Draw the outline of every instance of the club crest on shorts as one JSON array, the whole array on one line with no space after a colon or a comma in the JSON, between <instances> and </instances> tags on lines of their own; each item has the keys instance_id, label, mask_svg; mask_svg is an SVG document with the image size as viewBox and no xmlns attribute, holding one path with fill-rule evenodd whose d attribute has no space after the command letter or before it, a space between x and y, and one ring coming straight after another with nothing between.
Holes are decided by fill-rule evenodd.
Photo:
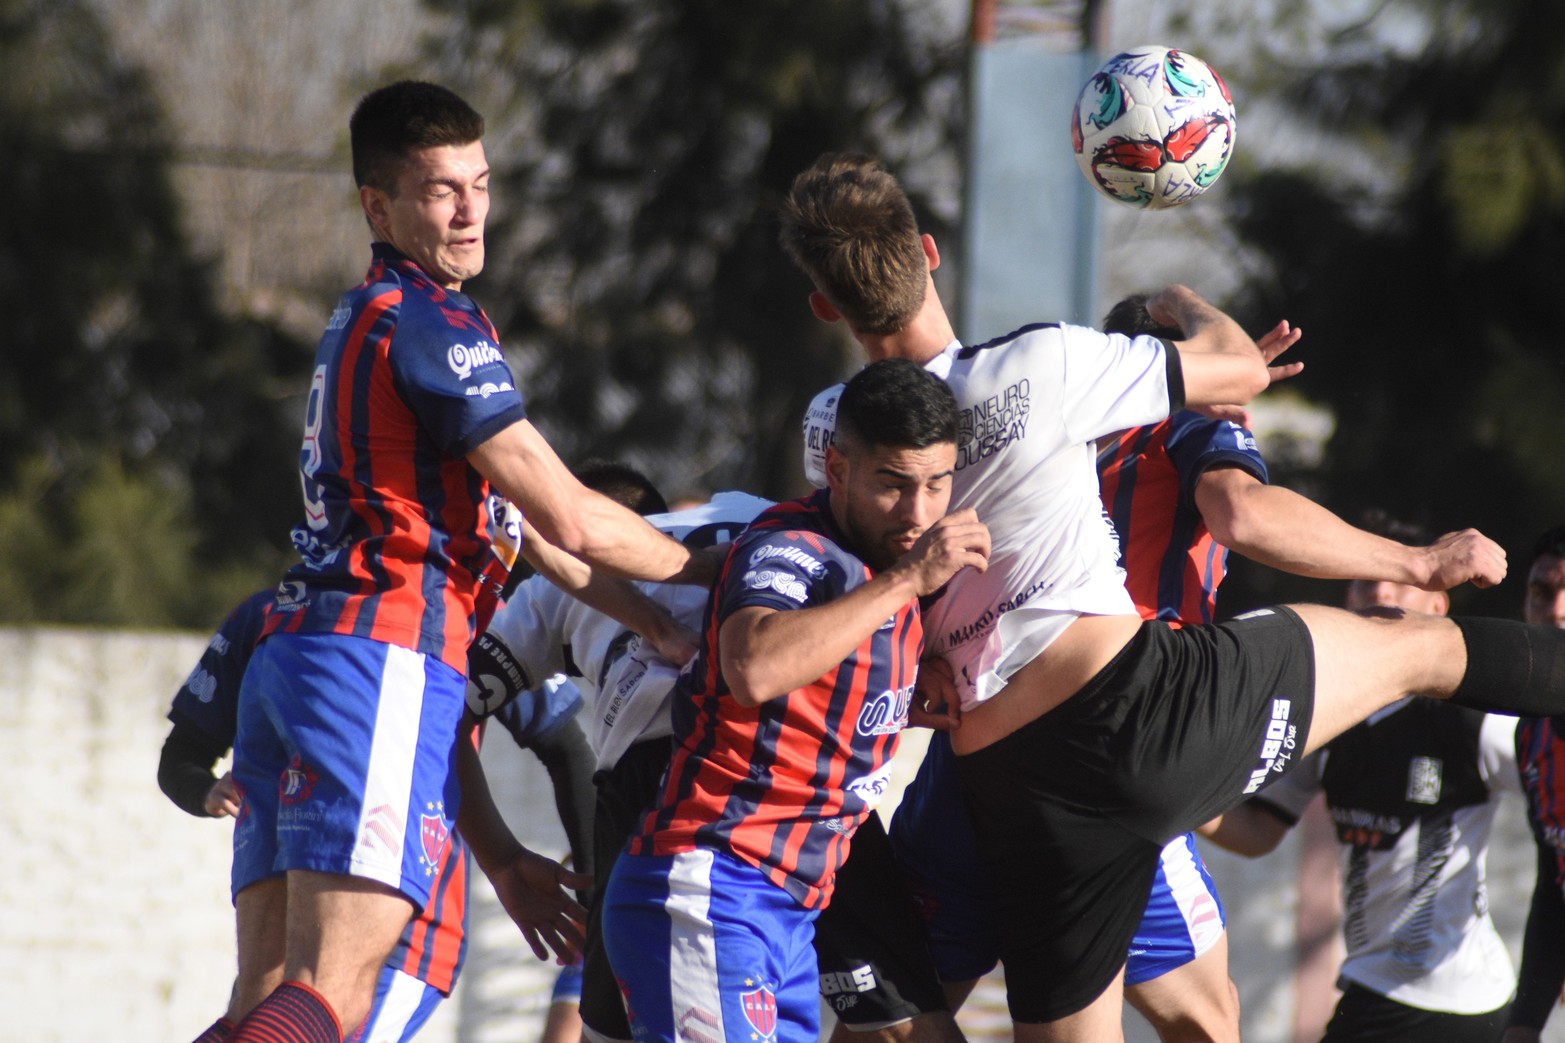
<instances>
[{"instance_id":1,"label":"club crest on shorts","mask_svg":"<svg viewBox=\"0 0 1565 1043\"><path fill-rule=\"evenodd\" d=\"M443 804L435 804L435 814L426 813L421 815L421 823L420 836L423 853L419 863L424 869L426 876L432 876L437 869L446 850L450 837L450 831L443 817Z\"/></svg>"},{"instance_id":2,"label":"club crest on shorts","mask_svg":"<svg viewBox=\"0 0 1565 1043\"><path fill-rule=\"evenodd\" d=\"M778 1011L775 994L763 983L750 991L741 993L740 998L741 1008L747 1020L760 1039L771 1039L776 1032Z\"/></svg>"},{"instance_id":3,"label":"club crest on shorts","mask_svg":"<svg viewBox=\"0 0 1565 1043\"><path fill-rule=\"evenodd\" d=\"M318 780L318 774L308 765L303 762L300 755L295 754L287 766L279 783L279 799L283 806L295 806L309 799Z\"/></svg>"}]
</instances>

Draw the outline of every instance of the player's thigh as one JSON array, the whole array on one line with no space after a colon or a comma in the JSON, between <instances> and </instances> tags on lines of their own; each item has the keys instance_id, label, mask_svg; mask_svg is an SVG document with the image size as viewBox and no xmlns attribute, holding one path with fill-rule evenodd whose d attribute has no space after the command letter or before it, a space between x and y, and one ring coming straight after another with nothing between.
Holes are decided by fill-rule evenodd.
<instances>
[{"instance_id":1,"label":"player's thigh","mask_svg":"<svg viewBox=\"0 0 1565 1043\"><path fill-rule=\"evenodd\" d=\"M1044 1022L1014 1022L1013 1037L1016 1043L1123 1043L1123 971L1089 1004L1069 1015Z\"/></svg>"},{"instance_id":2,"label":"player's thigh","mask_svg":"<svg viewBox=\"0 0 1565 1043\"><path fill-rule=\"evenodd\" d=\"M361 1038L355 1043L409 1043L430 1018L444 997L440 991L417 978L389 966L384 966L377 980L374 1001Z\"/></svg>"},{"instance_id":3,"label":"player's thigh","mask_svg":"<svg viewBox=\"0 0 1565 1043\"><path fill-rule=\"evenodd\" d=\"M345 1028L358 1025L368 1014L380 972L415 910L406 896L378 882L357 877L292 869L288 875L288 939L285 973L288 979L305 982L324 996L340 1017Z\"/></svg>"},{"instance_id":4,"label":"player's thigh","mask_svg":"<svg viewBox=\"0 0 1565 1043\"><path fill-rule=\"evenodd\" d=\"M235 909L238 973L229 1011L231 1018L237 1021L282 982L286 941L287 892L285 876L276 875L257 880L235 895Z\"/></svg>"},{"instance_id":5,"label":"player's thigh","mask_svg":"<svg viewBox=\"0 0 1565 1043\"><path fill-rule=\"evenodd\" d=\"M814 947L818 960L820 996L834 1011L840 1023L861 1033L873 1033L910 1022L921 1015L947 1011L921 915L902 875L878 815L871 814L855 833L848 856L836 875L832 901L816 921Z\"/></svg>"},{"instance_id":6,"label":"player's thigh","mask_svg":"<svg viewBox=\"0 0 1565 1043\"><path fill-rule=\"evenodd\" d=\"M723 853L700 849L669 856L624 855L617 863L604 894L604 941L615 972L625 992L626 1005L637 1041L671 1040L701 1036L741 1040L772 1038L779 1043L817 1043L819 1034L819 995L811 927L812 915L755 869Z\"/></svg>"},{"instance_id":7,"label":"player's thigh","mask_svg":"<svg viewBox=\"0 0 1565 1043\"><path fill-rule=\"evenodd\" d=\"M1125 999L1144 1016L1157 1032L1162 1043L1236 1043L1239 1039L1239 1003L1237 993L1228 972L1227 945L1224 937L1198 957L1158 977L1125 988Z\"/></svg>"},{"instance_id":8,"label":"player's thigh","mask_svg":"<svg viewBox=\"0 0 1565 1043\"><path fill-rule=\"evenodd\" d=\"M1302 604L1291 607L1307 627L1313 647L1315 678L1315 708L1304 751L1310 752L1383 707L1409 694L1448 694L1461 680L1466 664L1465 645L1456 625L1444 617L1410 614L1397 618L1368 617L1328 606Z\"/></svg>"}]
</instances>

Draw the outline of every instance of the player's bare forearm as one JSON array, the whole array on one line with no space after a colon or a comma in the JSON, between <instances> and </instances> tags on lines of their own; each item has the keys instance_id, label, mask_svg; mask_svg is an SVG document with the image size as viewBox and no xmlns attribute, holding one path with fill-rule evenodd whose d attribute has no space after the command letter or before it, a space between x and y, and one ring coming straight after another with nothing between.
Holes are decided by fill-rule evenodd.
<instances>
[{"instance_id":1,"label":"player's bare forearm","mask_svg":"<svg viewBox=\"0 0 1565 1043\"><path fill-rule=\"evenodd\" d=\"M1326 508L1287 488L1266 485L1241 468L1219 467L1208 470L1198 481L1194 497L1203 519L1218 542L1252 560L1289 573L1319 579L1355 579L1401 583L1431 590L1444 590L1464 582L1490 586L1505 575L1505 551L1473 529L1446 535L1427 547L1409 546L1353 526Z\"/></svg>"}]
</instances>

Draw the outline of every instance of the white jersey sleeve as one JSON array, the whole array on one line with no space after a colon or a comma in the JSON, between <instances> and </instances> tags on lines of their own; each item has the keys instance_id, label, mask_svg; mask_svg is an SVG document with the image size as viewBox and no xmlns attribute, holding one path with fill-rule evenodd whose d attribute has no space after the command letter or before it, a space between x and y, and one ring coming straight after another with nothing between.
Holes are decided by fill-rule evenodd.
<instances>
[{"instance_id":1,"label":"white jersey sleeve","mask_svg":"<svg viewBox=\"0 0 1565 1043\"><path fill-rule=\"evenodd\" d=\"M1498 714L1487 714L1482 725L1479 742L1480 771L1493 793L1523 794L1516 760L1515 737L1517 718Z\"/></svg>"}]
</instances>

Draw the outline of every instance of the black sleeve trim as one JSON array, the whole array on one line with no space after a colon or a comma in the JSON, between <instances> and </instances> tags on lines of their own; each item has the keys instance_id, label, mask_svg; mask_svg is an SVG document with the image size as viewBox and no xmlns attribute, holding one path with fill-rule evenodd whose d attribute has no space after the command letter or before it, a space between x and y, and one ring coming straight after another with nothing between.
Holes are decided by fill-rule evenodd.
<instances>
[{"instance_id":1,"label":"black sleeve trim","mask_svg":"<svg viewBox=\"0 0 1565 1043\"><path fill-rule=\"evenodd\" d=\"M1164 345L1170 408L1169 415L1172 416L1185 408L1185 387L1179 350L1167 339L1160 341Z\"/></svg>"},{"instance_id":2,"label":"black sleeve trim","mask_svg":"<svg viewBox=\"0 0 1565 1043\"><path fill-rule=\"evenodd\" d=\"M160 790L177 806L195 817L210 817L204 807L205 799L215 781L212 769L227 747L214 749L214 742L206 733L183 722L176 721L162 748L157 775Z\"/></svg>"}]
</instances>

